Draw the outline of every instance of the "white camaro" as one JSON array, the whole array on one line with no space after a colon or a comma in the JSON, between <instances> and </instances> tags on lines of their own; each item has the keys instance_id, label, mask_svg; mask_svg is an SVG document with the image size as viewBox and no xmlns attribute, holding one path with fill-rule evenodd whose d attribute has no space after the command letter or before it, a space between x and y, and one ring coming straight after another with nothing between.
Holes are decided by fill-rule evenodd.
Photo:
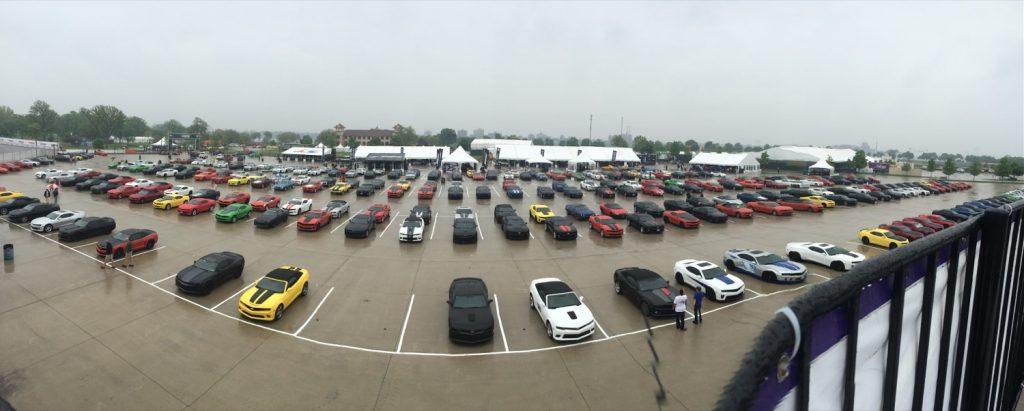
<instances>
[{"instance_id":1,"label":"white camaro","mask_svg":"<svg viewBox=\"0 0 1024 411\"><path fill-rule=\"evenodd\" d=\"M289 215L298 215L310 211L313 203L311 199L301 198L294 198L279 207L287 211Z\"/></svg>"},{"instance_id":2,"label":"white camaro","mask_svg":"<svg viewBox=\"0 0 1024 411\"><path fill-rule=\"evenodd\" d=\"M164 194L178 194L182 195L191 196L194 190L194 188L190 186L184 185L176 185L170 189L164 191Z\"/></svg>"},{"instance_id":3,"label":"white camaro","mask_svg":"<svg viewBox=\"0 0 1024 411\"><path fill-rule=\"evenodd\" d=\"M293 177L292 180L296 185L304 185L309 183L311 179L307 176L303 176L299 177Z\"/></svg>"},{"instance_id":4,"label":"white camaro","mask_svg":"<svg viewBox=\"0 0 1024 411\"><path fill-rule=\"evenodd\" d=\"M415 216L410 216L405 219L399 231L399 242L423 242L423 229L425 225L423 219Z\"/></svg>"},{"instance_id":5,"label":"white camaro","mask_svg":"<svg viewBox=\"0 0 1024 411\"><path fill-rule=\"evenodd\" d=\"M622 185L632 187L637 190L640 190L642 187L640 183L636 181L630 180L622 182Z\"/></svg>"},{"instance_id":6,"label":"white camaro","mask_svg":"<svg viewBox=\"0 0 1024 411\"><path fill-rule=\"evenodd\" d=\"M786 249L787 255L791 261L800 261L804 260L817 263L831 268L838 271L847 271L853 268L857 264L865 260L865 255L850 251L829 243L797 242L792 242L787 244Z\"/></svg>"},{"instance_id":7,"label":"white camaro","mask_svg":"<svg viewBox=\"0 0 1024 411\"><path fill-rule=\"evenodd\" d=\"M596 181L588 179L589 180L584 180L580 185L581 189L588 191L594 191L599 187L599 183Z\"/></svg>"},{"instance_id":8,"label":"white camaro","mask_svg":"<svg viewBox=\"0 0 1024 411\"><path fill-rule=\"evenodd\" d=\"M138 179L127 183L125 183L125 186L132 187L144 187L150 185L154 183L152 180L144 179Z\"/></svg>"},{"instance_id":9,"label":"white camaro","mask_svg":"<svg viewBox=\"0 0 1024 411\"><path fill-rule=\"evenodd\" d=\"M164 169L157 172L156 175L159 176L166 177L175 176L178 172L177 170L172 168L167 168L169 169Z\"/></svg>"},{"instance_id":10,"label":"white camaro","mask_svg":"<svg viewBox=\"0 0 1024 411\"><path fill-rule=\"evenodd\" d=\"M674 266L675 279L677 283L686 285L694 289L702 289L709 299L720 301L741 298L745 289L745 284L740 278L728 273L716 265L707 261L684 259L676 262Z\"/></svg>"},{"instance_id":11,"label":"white camaro","mask_svg":"<svg viewBox=\"0 0 1024 411\"><path fill-rule=\"evenodd\" d=\"M39 171L34 174L35 178L39 179L48 178L48 177L60 174L64 172L63 170L55 169L46 169L48 170Z\"/></svg>"},{"instance_id":12,"label":"white camaro","mask_svg":"<svg viewBox=\"0 0 1024 411\"><path fill-rule=\"evenodd\" d=\"M583 301L583 297L578 296L567 284L556 278L540 278L532 281L529 286L529 307L535 309L545 326L548 336L556 341L577 341L587 338L595 332L596 324L592 313Z\"/></svg>"},{"instance_id":13,"label":"white camaro","mask_svg":"<svg viewBox=\"0 0 1024 411\"><path fill-rule=\"evenodd\" d=\"M85 216L85 211L69 210L54 211L43 217L34 218L31 222L31 230L39 232L50 232L63 226L74 223Z\"/></svg>"},{"instance_id":14,"label":"white camaro","mask_svg":"<svg viewBox=\"0 0 1024 411\"><path fill-rule=\"evenodd\" d=\"M92 169L88 168L76 168L70 171L77 175L87 173L92 171Z\"/></svg>"}]
</instances>

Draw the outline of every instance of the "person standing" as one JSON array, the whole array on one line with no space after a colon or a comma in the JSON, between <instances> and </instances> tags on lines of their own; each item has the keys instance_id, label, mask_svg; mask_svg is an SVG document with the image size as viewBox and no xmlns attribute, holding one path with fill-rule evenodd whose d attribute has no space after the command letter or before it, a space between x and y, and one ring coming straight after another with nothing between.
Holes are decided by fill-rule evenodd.
<instances>
[{"instance_id":1,"label":"person standing","mask_svg":"<svg viewBox=\"0 0 1024 411\"><path fill-rule=\"evenodd\" d=\"M58 184L52 191L52 195L54 202L54 204L59 204L58 199L60 189L60 185Z\"/></svg>"},{"instance_id":2,"label":"person standing","mask_svg":"<svg viewBox=\"0 0 1024 411\"><path fill-rule=\"evenodd\" d=\"M687 330L685 323L685 317L686 309L687 297L683 289L679 289L679 295L674 298L674 308L676 321L676 325L677 329L682 330Z\"/></svg>"},{"instance_id":3,"label":"person standing","mask_svg":"<svg viewBox=\"0 0 1024 411\"><path fill-rule=\"evenodd\" d=\"M122 262L122 267L134 267L134 254L132 242L131 240L126 242L125 248L126 254L124 259Z\"/></svg>"},{"instance_id":4,"label":"person standing","mask_svg":"<svg viewBox=\"0 0 1024 411\"><path fill-rule=\"evenodd\" d=\"M694 301L693 305L694 321L693 319L694 324L698 324L702 323L702 311L701 313L702 306L702 302L705 295L702 289L698 288L693 297Z\"/></svg>"},{"instance_id":5,"label":"person standing","mask_svg":"<svg viewBox=\"0 0 1024 411\"><path fill-rule=\"evenodd\" d=\"M109 268L107 267L113 268L113 247L111 242L107 242L104 247L104 261L101 261L100 265L102 269Z\"/></svg>"},{"instance_id":6,"label":"person standing","mask_svg":"<svg viewBox=\"0 0 1024 411\"><path fill-rule=\"evenodd\" d=\"M44 202L48 204L52 192L49 186L47 186L44 190Z\"/></svg>"}]
</instances>

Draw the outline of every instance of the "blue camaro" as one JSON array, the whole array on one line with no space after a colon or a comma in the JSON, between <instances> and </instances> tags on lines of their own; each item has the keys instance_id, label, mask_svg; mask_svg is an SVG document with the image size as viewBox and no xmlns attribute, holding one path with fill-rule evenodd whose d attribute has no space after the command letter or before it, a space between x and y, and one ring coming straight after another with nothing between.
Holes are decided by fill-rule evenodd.
<instances>
[{"instance_id":1,"label":"blue camaro","mask_svg":"<svg viewBox=\"0 0 1024 411\"><path fill-rule=\"evenodd\" d=\"M293 188L295 184L293 180L289 178L282 178L277 180L273 186L273 190L278 191L282 191L289 190Z\"/></svg>"},{"instance_id":2,"label":"blue camaro","mask_svg":"<svg viewBox=\"0 0 1024 411\"><path fill-rule=\"evenodd\" d=\"M564 207L568 216L572 216L578 220L586 220L592 216L596 214L591 210L584 204L575 203L573 204L568 204Z\"/></svg>"}]
</instances>

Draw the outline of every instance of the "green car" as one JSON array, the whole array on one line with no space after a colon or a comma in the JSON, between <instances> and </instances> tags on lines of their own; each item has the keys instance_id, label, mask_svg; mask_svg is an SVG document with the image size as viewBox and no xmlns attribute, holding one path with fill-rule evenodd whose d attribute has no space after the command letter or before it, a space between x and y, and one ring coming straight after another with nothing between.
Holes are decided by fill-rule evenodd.
<instances>
[{"instance_id":1,"label":"green car","mask_svg":"<svg viewBox=\"0 0 1024 411\"><path fill-rule=\"evenodd\" d=\"M120 163L115 161L108 164L107 168L110 169L116 169Z\"/></svg>"},{"instance_id":2,"label":"green car","mask_svg":"<svg viewBox=\"0 0 1024 411\"><path fill-rule=\"evenodd\" d=\"M132 165L127 168L127 171L134 172L140 172L144 171L151 166L144 164L135 164L137 165Z\"/></svg>"},{"instance_id":3,"label":"green car","mask_svg":"<svg viewBox=\"0 0 1024 411\"><path fill-rule=\"evenodd\" d=\"M682 186L684 183L684 181L677 179L668 179L664 181L665 186L670 185Z\"/></svg>"},{"instance_id":4,"label":"green car","mask_svg":"<svg viewBox=\"0 0 1024 411\"><path fill-rule=\"evenodd\" d=\"M586 177L583 172L577 172L573 174L573 179L577 181L583 181L587 178Z\"/></svg>"},{"instance_id":5,"label":"green car","mask_svg":"<svg viewBox=\"0 0 1024 411\"><path fill-rule=\"evenodd\" d=\"M252 211L252 206L248 204L235 203L221 209L214 214L217 221L233 223L240 219L243 219L248 217Z\"/></svg>"}]
</instances>

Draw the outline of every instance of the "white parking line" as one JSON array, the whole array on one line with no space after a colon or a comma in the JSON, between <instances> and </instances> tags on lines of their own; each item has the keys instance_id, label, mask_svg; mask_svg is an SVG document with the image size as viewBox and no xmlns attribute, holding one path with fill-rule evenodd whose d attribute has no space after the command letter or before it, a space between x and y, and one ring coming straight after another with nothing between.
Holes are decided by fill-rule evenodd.
<instances>
[{"instance_id":1,"label":"white parking line","mask_svg":"<svg viewBox=\"0 0 1024 411\"><path fill-rule=\"evenodd\" d=\"M355 213L350 212L350 216L345 222L340 224L329 232L333 233L348 223L356 216L363 212L363 209L361 209Z\"/></svg>"},{"instance_id":2,"label":"white parking line","mask_svg":"<svg viewBox=\"0 0 1024 411\"><path fill-rule=\"evenodd\" d=\"M288 228L292 227L296 225L298 221L298 215L296 219L294 222L287 225L286 228Z\"/></svg>"},{"instance_id":3,"label":"white parking line","mask_svg":"<svg viewBox=\"0 0 1024 411\"><path fill-rule=\"evenodd\" d=\"M501 318L500 311L500 307L498 302L498 298L496 294L493 295L497 319L498 317L499 328L501 332L502 340L506 352L510 351L509 350L506 337Z\"/></svg>"},{"instance_id":4,"label":"white parking line","mask_svg":"<svg viewBox=\"0 0 1024 411\"><path fill-rule=\"evenodd\" d=\"M402 344L403 346L404 336L415 298L415 294L412 294L410 300L409 304L403 325L400 335L399 341L397 347L396 352L401 352Z\"/></svg>"},{"instance_id":5,"label":"white parking line","mask_svg":"<svg viewBox=\"0 0 1024 411\"><path fill-rule=\"evenodd\" d=\"M488 186L491 190L492 191L500 198L501 198L501 195L499 191L492 186L488 185Z\"/></svg>"},{"instance_id":6,"label":"white parking line","mask_svg":"<svg viewBox=\"0 0 1024 411\"><path fill-rule=\"evenodd\" d=\"M436 219L435 221L432 221L432 226L430 238L432 240L434 237L434 233L436 229L438 221L437 223Z\"/></svg>"},{"instance_id":7,"label":"white parking line","mask_svg":"<svg viewBox=\"0 0 1024 411\"><path fill-rule=\"evenodd\" d=\"M178 274L172 274L164 278L150 283L154 285L167 280L176 276Z\"/></svg>"},{"instance_id":8,"label":"white parking line","mask_svg":"<svg viewBox=\"0 0 1024 411\"><path fill-rule=\"evenodd\" d=\"M382 238L382 237L393 223L398 219L396 218L400 215L400 211L396 212L392 217L391 215L390 221L383 231L378 235L378 239Z\"/></svg>"},{"instance_id":9,"label":"white parking line","mask_svg":"<svg viewBox=\"0 0 1024 411\"><path fill-rule=\"evenodd\" d=\"M135 254L134 253L134 257L138 257L142 255L146 254L150 252L165 248L165 246L160 246L162 247L159 247L148 250ZM115 262L120 261L124 259L124 257L120 259L112 260Z\"/></svg>"},{"instance_id":10,"label":"white parking line","mask_svg":"<svg viewBox=\"0 0 1024 411\"><path fill-rule=\"evenodd\" d=\"M749 288L747 288L746 291L748 291L754 294L755 296L762 297L764 296L764 294L757 292Z\"/></svg>"},{"instance_id":11,"label":"white parking line","mask_svg":"<svg viewBox=\"0 0 1024 411\"><path fill-rule=\"evenodd\" d=\"M532 230L527 229L531 239L535 239L534 235L532 234Z\"/></svg>"},{"instance_id":12,"label":"white parking line","mask_svg":"<svg viewBox=\"0 0 1024 411\"><path fill-rule=\"evenodd\" d=\"M298 330L293 333L293 335L298 335L308 324L314 317L323 304L333 291L335 287L331 287L317 306L304 323L300 326Z\"/></svg>"},{"instance_id":13,"label":"white parking line","mask_svg":"<svg viewBox=\"0 0 1024 411\"><path fill-rule=\"evenodd\" d=\"M600 325L599 322L598 322L595 317L595 324L601 333L604 335L605 339L606 339L610 338L608 334L605 331Z\"/></svg>"},{"instance_id":14,"label":"white parking line","mask_svg":"<svg viewBox=\"0 0 1024 411\"><path fill-rule=\"evenodd\" d=\"M831 280L831 278L827 277L826 276L815 273L810 273L808 274L813 275L826 280Z\"/></svg>"},{"instance_id":15,"label":"white parking line","mask_svg":"<svg viewBox=\"0 0 1024 411\"><path fill-rule=\"evenodd\" d=\"M484 239L484 236L482 234L482 232L479 224L478 223L476 228L477 228L479 239L482 240Z\"/></svg>"},{"instance_id":16,"label":"white parking line","mask_svg":"<svg viewBox=\"0 0 1024 411\"><path fill-rule=\"evenodd\" d=\"M225 303L231 300L240 293L250 288L256 284L259 280L259 279L237 291L230 296L213 307L212 306L211 310L214 310Z\"/></svg>"},{"instance_id":17,"label":"white parking line","mask_svg":"<svg viewBox=\"0 0 1024 411\"><path fill-rule=\"evenodd\" d=\"M97 242L94 241L94 242L89 243L76 246L70 247L72 248L76 248L88 246L93 245L95 245Z\"/></svg>"}]
</instances>

